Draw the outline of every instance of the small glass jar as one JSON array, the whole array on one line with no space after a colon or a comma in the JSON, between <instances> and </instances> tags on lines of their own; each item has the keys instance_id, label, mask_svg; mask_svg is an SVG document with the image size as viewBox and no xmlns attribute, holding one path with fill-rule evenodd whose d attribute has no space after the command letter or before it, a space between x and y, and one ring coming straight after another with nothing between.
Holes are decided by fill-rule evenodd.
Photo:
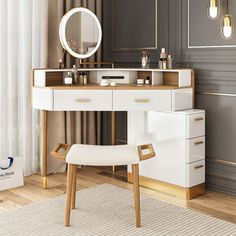
<instances>
[{"instance_id":1,"label":"small glass jar","mask_svg":"<svg viewBox=\"0 0 236 236\"><path fill-rule=\"evenodd\" d=\"M84 73L83 78L83 85L87 85L88 83L88 78L86 73Z\"/></svg>"},{"instance_id":2,"label":"small glass jar","mask_svg":"<svg viewBox=\"0 0 236 236\"><path fill-rule=\"evenodd\" d=\"M72 73L71 72L67 72L66 76L64 78L64 82L63 80L64 84L64 85L68 86L73 85L73 80Z\"/></svg>"},{"instance_id":3,"label":"small glass jar","mask_svg":"<svg viewBox=\"0 0 236 236\"><path fill-rule=\"evenodd\" d=\"M144 79L137 79L137 85L144 85L144 81L145 83Z\"/></svg>"},{"instance_id":4,"label":"small glass jar","mask_svg":"<svg viewBox=\"0 0 236 236\"><path fill-rule=\"evenodd\" d=\"M81 73L79 75L79 84L82 85L84 84L84 75L85 74Z\"/></svg>"},{"instance_id":5,"label":"small glass jar","mask_svg":"<svg viewBox=\"0 0 236 236\"><path fill-rule=\"evenodd\" d=\"M145 80L145 85L150 85L151 81L150 76L147 76Z\"/></svg>"}]
</instances>

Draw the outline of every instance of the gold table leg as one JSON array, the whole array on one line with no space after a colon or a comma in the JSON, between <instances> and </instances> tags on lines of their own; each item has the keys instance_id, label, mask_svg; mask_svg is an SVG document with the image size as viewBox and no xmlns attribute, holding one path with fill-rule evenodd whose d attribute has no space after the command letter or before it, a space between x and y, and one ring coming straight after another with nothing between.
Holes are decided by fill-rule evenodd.
<instances>
[{"instance_id":1,"label":"gold table leg","mask_svg":"<svg viewBox=\"0 0 236 236\"><path fill-rule=\"evenodd\" d=\"M42 177L42 185L43 189L47 189L47 177Z\"/></svg>"},{"instance_id":2,"label":"gold table leg","mask_svg":"<svg viewBox=\"0 0 236 236\"><path fill-rule=\"evenodd\" d=\"M41 146L42 150L42 170L41 168L42 176L42 185L43 189L47 189L47 111L43 110L42 113L42 148Z\"/></svg>"}]
</instances>

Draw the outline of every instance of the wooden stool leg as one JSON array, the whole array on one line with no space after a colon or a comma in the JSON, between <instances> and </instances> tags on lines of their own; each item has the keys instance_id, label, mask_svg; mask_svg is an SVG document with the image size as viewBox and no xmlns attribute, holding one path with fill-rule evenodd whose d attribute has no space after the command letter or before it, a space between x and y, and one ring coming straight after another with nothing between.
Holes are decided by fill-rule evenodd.
<instances>
[{"instance_id":1,"label":"wooden stool leg","mask_svg":"<svg viewBox=\"0 0 236 236\"><path fill-rule=\"evenodd\" d=\"M73 165L73 175L72 180L73 178L72 183L72 197L71 208L74 209L75 209L76 192L76 187L77 171L77 165Z\"/></svg>"},{"instance_id":2,"label":"wooden stool leg","mask_svg":"<svg viewBox=\"0 0 236 236\"><path fill-rule=\"evenodd\" d=\"M136 227L141 227L140 210L140 197L139 180L139 165L137 164L133 164L132 166L133 182L134 201L136 216Z\"/></svg>"},{"instance_id":3,"label":"wooden stool leg","mask_svg":"<svg viewBox=\"0 0 236 236\"><path fill-rule=\"evenodd\" d=\"M71 203L72 186L73 174L73 166L72 164L68 164L67 177L67 181L66 198L66 211L65 222L65 226L69 226L70 222Z\"/></svg>"}]
</instances>

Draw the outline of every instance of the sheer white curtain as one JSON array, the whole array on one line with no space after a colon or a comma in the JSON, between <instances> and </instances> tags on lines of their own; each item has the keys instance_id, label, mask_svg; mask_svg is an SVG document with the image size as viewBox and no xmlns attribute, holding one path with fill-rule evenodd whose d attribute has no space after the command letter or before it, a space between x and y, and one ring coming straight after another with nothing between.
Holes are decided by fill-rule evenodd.
<instances>
[{"instance_id":1,"label":"sheer white curtain","mask_svg":"<svg viewBox=\"0 0 236 236\"><path fill-rule=\"evenodd\" d=\"M33 111L31 104L31 72L33 67L46 67L47 63L47 45L48 39L47 35L48 19L48 0L0 0L0 160L11 156L18 156L23 159L24 167L24 174L29 175L39 169L40 143L40 116L38 111Z\"/></svg>"}]
</instances>

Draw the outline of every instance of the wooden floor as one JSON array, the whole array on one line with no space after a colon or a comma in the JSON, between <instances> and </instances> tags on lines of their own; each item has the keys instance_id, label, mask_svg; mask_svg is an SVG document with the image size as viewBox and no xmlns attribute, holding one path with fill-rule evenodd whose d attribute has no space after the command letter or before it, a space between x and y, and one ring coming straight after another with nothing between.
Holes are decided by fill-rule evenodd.
<instances>
[{"instance_id":1,"label":"wooden floor","mask_svg":"<svg viewBox=\"0 0 236 236\"><path fill-rule=\"evenodd\" d=\"M66 184L66 174L61 173L49 176L49 188L44 191L41 187L41 176L35 175L25 178L25 186L5 191L0 192L0 213L22 206L37 202L60 195L65 194ZM142 194L166 201L182 207L194 209L203 213L206 213L221 219L236 223L236 197L228 196L223 194L210 191L207 191L205 195L189 201L185 201L174 196L155 191L149 189L141 188ZM113 175L111 168L99 167L100 168L92 167L86 167L78 170L77 190L92 187L104 183L109 183L124 188L132 190L132 185L126 182L126 172L123 168L119 169Z\"/></svg>"}]
</instances>

